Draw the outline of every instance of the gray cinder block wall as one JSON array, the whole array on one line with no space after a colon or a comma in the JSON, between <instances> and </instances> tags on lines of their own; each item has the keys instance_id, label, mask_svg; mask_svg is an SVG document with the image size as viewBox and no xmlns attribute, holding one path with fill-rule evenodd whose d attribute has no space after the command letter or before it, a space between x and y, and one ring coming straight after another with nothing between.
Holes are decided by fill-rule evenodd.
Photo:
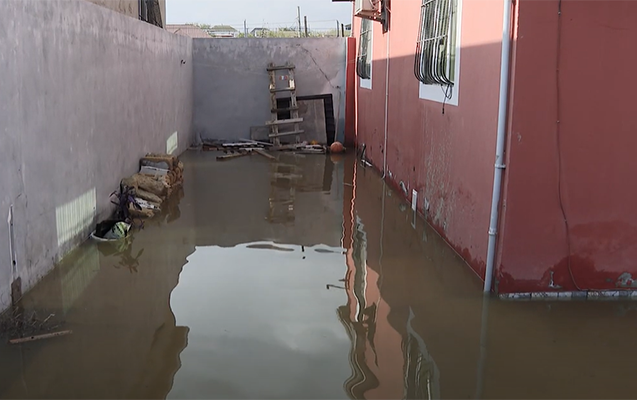
<instances>
[{"instance_id":1,"label":"gray cinder block wall","mask_svg":"<svg viewBox=\"0 0 637 400\"><path fill-rule=\"evenodd\" d=\"M298 96L332 94L334 103L334 111L337 127L337 139L343 139L345 115L346 38L302 38L282 39L278 38L218 39L193 39L193 54L195 90L193 127L196 139L231 139L250 138L250 126L263 126L270 118L269 80L266 68L270 62L280 65L290 62L296 66L295 72Z\"/></svg>"},{"instance_id":2,"label":"gray cinder block wall","mask_svg":"<svg viewBox=\"0 0 637 400\"><path fill-rule=\"evenodd\" d=\"M0 310L10 303L10 283L20 276L23 290L30 288L64 255L87 237L95 221L110 212L109 194L118 187L120 179L136 171L139 158L149 152L184 151L192 141L191 132L193 97L192 39L172 34L148 24L81 0L13 0L0 2L0 73L3 81L0 87L0 158L3 162L0 177ZM13 233L6 221L13 209Z\"/></svg>"}]
</instances>

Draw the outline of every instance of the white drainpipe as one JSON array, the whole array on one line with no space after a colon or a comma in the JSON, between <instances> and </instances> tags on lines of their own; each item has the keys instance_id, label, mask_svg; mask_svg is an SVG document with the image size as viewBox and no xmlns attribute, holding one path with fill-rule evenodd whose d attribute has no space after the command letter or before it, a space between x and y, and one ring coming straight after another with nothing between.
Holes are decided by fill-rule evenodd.
<instances>
[{"instance_id":1,"label":"white drainpipe","mask_svg":"<svg viewBox=\"0 0 637 400\"><path fill-rule=\"evenodd\" d=\"M505 167L504 156L507 121L510 63L512 0L504 0L504 12L503 19L500 82L497 132L496 143L496 156L490 222L488 234L489 234L487 259L484 283L484 292L487 293L491 292L496 254L497 233L499 214L499 206L501 194L502 178Z\"/></svg>"},{"instance_id":2,"label":"white drainpipe","mask_svg":"<svg viewBox=\"0 0 637 400\"><path fill-rule=\"evenodd\" d=\"M390 34L389 30L386 34L386 68L385 85L386 89L385 94L385 105L384 138L384 142L383 153L384 157L383 164L383 174L382 179L384 179L386 175L387 171L387 149L388 127L388 111L389 89L389 76L390 54Z\"/></svg>"}]
</instances>

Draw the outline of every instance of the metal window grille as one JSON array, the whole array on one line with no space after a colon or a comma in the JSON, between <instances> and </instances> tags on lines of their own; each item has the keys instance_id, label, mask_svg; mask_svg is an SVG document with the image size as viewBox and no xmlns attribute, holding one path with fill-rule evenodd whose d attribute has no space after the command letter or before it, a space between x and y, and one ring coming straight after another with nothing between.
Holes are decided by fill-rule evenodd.
<instances>
[{"instance_id":1,"label":"metal window grille","mask_svg":"<svg viewBox=\"0 0 637 400\"><path fill-rule=\"evenodd\" d=\"M148 21L148 9L147 0L140 0L138 1L139 9L139 19L143 21Z\"/></svg>"},{"instance_id":2,"label":"metal window grille","mask_svg":"<svg viewBox=\"0 0 637 400\"><path fill-rule=\"evenodd\" d=\"M417 41L414 71L417 79L424 84L451 86L454 84L456 27L457 21L456 0L423 0L421 11L420 33Z\"/></svg>"},{"instance_id":3,"label":"metal window grille","mask_svg":"<svg viewBox=\"0 0 637 400\"><path fill-rule=\"evenodd\" d=\"M371 79L371 64L372 30L372 21L368 19L362 19L359 47L356 70L358 76L364 79Z\"/></svg>"}]
</instances>

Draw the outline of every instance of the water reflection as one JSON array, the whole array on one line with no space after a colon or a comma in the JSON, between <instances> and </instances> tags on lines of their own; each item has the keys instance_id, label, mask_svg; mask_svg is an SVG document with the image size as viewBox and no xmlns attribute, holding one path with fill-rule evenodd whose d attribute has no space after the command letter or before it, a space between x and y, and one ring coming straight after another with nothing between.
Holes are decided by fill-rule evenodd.
<instances>
[{"instance_id":1,"label":"water reflection","mask_svg":"<svg viewBox=\"0 0 637 400\"><path fill-rule=\"evenodd\" d=\"M193 152L184 156L186 181L175 202L165 204L162 214L118 248L88 243L69 256L26 297L21 306L50 310L63 317L73 335L19 346L0 344L0 398L327 398L378 399L489 398L633 398L637 388L632 366L637 349L632 340L637 327L636 306L624 303L516 303L483 301L480 282L452 250L384 185L377 174L345 158L283 155L277 163L294 166L286 172L263 157L246 157L219 164L211 153ZM268 221L274 181L288 191L294 187L293 219L288 219L290 208L274 209L281 222ZM276 173L296 174L301 177L280 180Z\"/></svg>"},{"instance_id":2,"label":"water reflection","mask_svg":"<svg viewBox=\"0 0 637 400\"><path fill-rule=\"evenodd\" d=\"M391 337L394 341L382 340L377 343L376 334L380 324L382 331L393 331L387 318L377 316L379 307L389 307L382 300L381 289L383 276L381 267L378 274L368 267L368 242L363 221L357 213L354 199L352 199L352 234L350 250L346 254L347 273L344 280L347 293L347 304L338 308L339 319L345 328L352 343L349 357L352 374L345 382L344 387L348 396L352 399L387 398L424 399L438 398L440 393L438 378L438 370L427 350L423 340L415 331L412 325L414 314L410 307L404 331L385 337ZM397 353L400 347L402 358L391 363L384 360L383 366L379 365L379 354L377 347L387 350L385 354ZM382 266L382 237L384 221L384 209L381 209L381 243L378 264ZM403 371L402 381L390 382L401 378L396 374L391 373L387 367L398 369L399 365ZM402 394L399 390L401 383L404 385ZM395 388L387 392L386 387ZM376 391L382 384L384 388Z\"/></svg>"},{"instance_id":3,"label":"water reflection","mask_svg":"<svg viewBox=\"0 0 637 400\"><path fill-rule=\"evenodd\" d=\"M335 249L328 253L315 252L312 248L288 244L260 243L224 248L216 246L197 247L180 275L180 282L171 295L171 307L177 318L177 324L190 327L188 347L181 353L182 367L176 374L170 398L342 398L342 382L347 373L346 356L350 341L334 315L334 310L343 302L343 291L325 290L325 282L332 281L343 274L342 252Z\"/></svg>"}]
</instances>

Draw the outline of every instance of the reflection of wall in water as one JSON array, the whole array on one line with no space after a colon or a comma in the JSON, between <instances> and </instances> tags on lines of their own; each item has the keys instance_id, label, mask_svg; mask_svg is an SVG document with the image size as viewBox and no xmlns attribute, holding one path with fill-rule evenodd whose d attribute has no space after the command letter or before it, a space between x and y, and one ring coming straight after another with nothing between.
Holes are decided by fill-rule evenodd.
<instances>
[{"instance_id":1,"label":"reflection of wall in water","mask_svg":"<svg viewBox=\"0 0 637 400\"><path fill-rule=\"evenodd\" d=\"M347 256L348 270L345 285L347 291L348 303L337 310L338 316L352 342L352 347L349 354L349 359L352 375L344 382L344 387L349 397L353 399L364 399L366 392L379 386L378 378L369 366L377 364L377 357L375 349L374 336L376 329L376 304L367 307L366 291L367 283L367 245L366 234L361 220L356 216L355 228L352 240L352 247ZM368 348L372 350L373 360L368 359Z\"/></svg>"},{"instance_id":2,"label":"reflection of wall in water","mask_svg":"<svg viewBox=\"0 0 637 400\"><path fill-rule=\"evenodd\" d=\"M405 328L398 331L391 326L386 314L379 312L381 304L387 314L388 305L380 298L380 287L368 281L381 277L367 266L368 248L367 236L361 218L357 214L354 218L351 247L347 254L347 263L348 269L345 281L348 299L348 303L337 310L338 318L344 326L352 342L349 358L352 374L343 384L349 398L355 399L386 397L390 394L397 398L401 396L408 399L431 399L440 397L439 380L439 373L435 363L429 354L423 340L410 325L414 315L410 308L409 318L405 320ZM392 363L392 359L383 359L383 355L387 356L398 353L402 355L403 383L399 374L391 373L396 368L400 368L400 364ZM397 392L394 388L403 387L403 393Z\"/></svg>"}]
</instances>

